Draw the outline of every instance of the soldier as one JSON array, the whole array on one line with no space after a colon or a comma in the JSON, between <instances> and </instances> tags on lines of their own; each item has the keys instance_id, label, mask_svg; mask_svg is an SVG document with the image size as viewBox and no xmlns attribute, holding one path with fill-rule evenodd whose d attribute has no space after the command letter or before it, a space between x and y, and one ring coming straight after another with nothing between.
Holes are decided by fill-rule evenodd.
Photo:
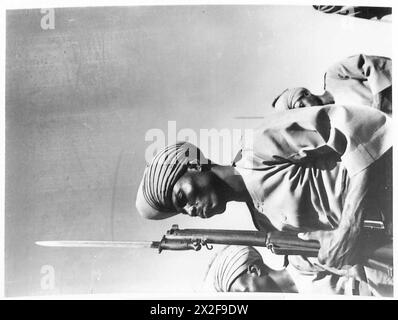
<instances>
[{"instance_id":1,"label":"soldier","mask_svg":"<svg viewBox=\"0 0 398 320\"><path fill-rule=\"evenodd\" d=\"M359 55L351 56L332 66L326 73L324 77L324 93L321 95L316 95L307 89L301 87L284 90L274 101L272 105L277 110L283 110L331 104L346 105L355 105L373 107L382 111L391 116L392 112L392 80L391 76L392 68L392 64L391 59L383 57L360 54Z\"/></svg>"},{"instance_id":2,"label":"soldier","mask_svg":"<svg viewBox=\"0 0 398 320\"><path fill-rule=\"evenodd\" d=\"M228 201L239 201L248 203L253 209L252 214L253 222L259 230L269 231L273 229L300 232L302 238L318 240L321 246L318 258L320 262L337 268L358 263L362 258L361 245L370 247L361 240L364 220L381 220L391 235L392 227L392 136L391 119L378 110L370 108L329 105L275 113L251 135L243 137L240 157L232 166L218 165L205 158L198 148L188 143L180 143L169 146L159 152L145 170L137 195L136 206L142 216L149 219L164 219L179 213L208 218L224 212Z\"/></svg>"},{"instance_id":3,"label":"soldier","mask_svg":"<svg viewBox=\"0 0 398 320\"><path fill-rule=\"evenodd\" d=\"M333 272L333 270L326 270L321 266L313 263L308 259L303 259L297 256L289 256L289 264L282 269L276 270L268 266L261 255L255 248L247 246L229 246L225 247L214 256L208 267L202 289L204 291L231 292L276 292L289 293L341 295L382 296L393 296L393 279L381 276L376 271L366 267L358 267L343 273Z\"/></svg>"}]
</instances>

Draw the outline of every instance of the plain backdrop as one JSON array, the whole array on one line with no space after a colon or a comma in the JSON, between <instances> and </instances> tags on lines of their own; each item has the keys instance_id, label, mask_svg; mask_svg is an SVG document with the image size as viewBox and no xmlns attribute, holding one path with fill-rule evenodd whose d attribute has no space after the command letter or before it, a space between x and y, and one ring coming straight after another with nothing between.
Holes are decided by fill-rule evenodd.
<instances>
[{"instance_id":1,"label":"plain backdrop","mask_svg":"<svg viewBox=\"0 0 398 320\"><path fill-rule=\"evenodd\" d=\"M350 55L359 53L392 56L391 24L317 12L310 6L161 6L157 7L127 7L55 9L55 29L43 30L40 25L43 14L38 10L12 10L7 12L6 67L6 145L5 286L7 296L131 292L196 292L200 286L212 251L158 253L154 250L47 248L35 246L34 241L41 240L159 240L174 223L183 228L211 228L254 229L249 213L243 204L231 203L225 214L206 220L179 216L163 221L147 221L138 216L134 206L137 188L145 166L145 150L151 144L144 138L149 129L158 128L167 133L168 121L175 121L178 129L190 128L199 133L200 129L241 129L255 127L272 111L271 102L286 87L305 86L317 93L322 93L324 71L333 63ZM55 273L54 287L42 286L43 277L50 266ZM276 267L280 264L279 257L273 261Z\"/></svg>"}]
</instances>

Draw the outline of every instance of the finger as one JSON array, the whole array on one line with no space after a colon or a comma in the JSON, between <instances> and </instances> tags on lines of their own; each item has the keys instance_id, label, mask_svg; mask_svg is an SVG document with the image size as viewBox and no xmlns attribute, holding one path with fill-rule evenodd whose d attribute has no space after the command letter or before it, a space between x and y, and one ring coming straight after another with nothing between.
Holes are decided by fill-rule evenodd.
<instances>
[{"instance_id":1,"label":"finger","mask_svg":"<svg viewBox=\"0 0 398 320\"><path fill-rule=\"evenodd\" d=\"M308 237L308 233L299 233L297 234L298 238L299 238L303 240L309 240Z\"/></svg>"},{"instance_id":2,"label":"finger","mask_svg":"<svg viewBox=\"0 0 398 320\"><path fill-rule=\"evenodd\" d=\"M300 239L308 241L309 240L318 240L318 237L316 232L308 232L304 233L298 233L297 237L298 236L299 239L300 237Z\"/></svg>"}]
</instances>

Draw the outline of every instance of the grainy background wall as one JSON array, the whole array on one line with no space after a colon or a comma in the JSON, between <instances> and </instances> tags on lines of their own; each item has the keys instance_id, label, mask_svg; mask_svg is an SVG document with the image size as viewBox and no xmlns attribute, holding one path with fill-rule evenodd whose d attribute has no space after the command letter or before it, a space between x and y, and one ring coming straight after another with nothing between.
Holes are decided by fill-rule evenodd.
<instances>
[{"instance_id":1,"label":"grainy background wall","mask_svg":"<svg viewBox=\"0 0 398 320\"><path fill-rule=\"evenodd\" d=\"M160 240L161 235L176 222L182 227L225 228L253 229L249 214L243 205L231 204L225 214L206 221L184 217L176 217L166 221L145 221L137 215L134 206L136 190L145 164L144 153L150 142L144 140L147 131L152 128L167 130L167 121L176 121L178 129L191 128L198 132L202 128L248 128L258 125L259 119L243 120L242 116L267 116L274 96L287 86L306 86L321 93L323 73L329 65L351 54L364 53L391 56L391 24L319 13L308 6L211 6L173 7L147 7L73 8L55 10L55 30L41 30L41 10L16 10L7 12L6 89L6 295L19 295L123 292L191 292L197 290L210 256L210 252L165 252L160 255L150 250L69 249L43 248L34 245L35 240L75 239L98 240ZM41 285L45 265L53 266L55 273L54 288L47 289Z\"/></svg>"}]
</instances>

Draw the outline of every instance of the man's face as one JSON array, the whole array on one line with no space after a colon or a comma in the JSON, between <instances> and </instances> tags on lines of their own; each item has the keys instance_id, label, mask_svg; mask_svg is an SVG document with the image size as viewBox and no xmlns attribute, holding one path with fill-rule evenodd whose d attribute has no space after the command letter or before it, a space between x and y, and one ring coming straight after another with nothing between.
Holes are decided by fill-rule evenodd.
<instances>
[{"instance_id":1,"label":"man's face","mask_svg":"<svg viewBox=\"0 0 398 320\"><path fill-rule=\"evenodd\" d=\"M300 92L297 99L295 99L290 107L290 109L295 109L309 107L314 106L318 106L323 105L323 103L321 99L316 95L312 94L308 89L303 88Z\"/></svg>"},{"instance_id":2,"label":"man's face","mask_svg":"<svg viewBox=\"0 0 398 320\"><path fill-rule=\"evenodd\" d=\"M192 169L186 172L176 183L173 188L172 195L172 202L178 212L192 216L198 216L202 218L208 218L225 211L226 207L225 192L224 188L219 178L211 171L203 171Z\"/></svg>"},{"instance_id":3,"label":"man's face","mask_svg":"<svg viewBox=\"0 0 398 320\"><path fill-rule=\"evenodd\" d=\"M313 106L317 106L324 105L320 97L311 93L308 89L300 87L298 88L293 88L288 90L281 95L278 99L275 105L275 110L280 111L309 107Z\"/></svg>"},{"instance_id":4,"label":"man's face","mask_svg":"<svg viewBox=\"0 0 398 320\"><path fill-rule=\"evenodd\" d=\"M255 273L248 271L239 276L232 284L229 291L232 292L281 292L281 289L277 285L273 279L267 275L262 275L260 276Z\"/></svg>"}]
</instances>

